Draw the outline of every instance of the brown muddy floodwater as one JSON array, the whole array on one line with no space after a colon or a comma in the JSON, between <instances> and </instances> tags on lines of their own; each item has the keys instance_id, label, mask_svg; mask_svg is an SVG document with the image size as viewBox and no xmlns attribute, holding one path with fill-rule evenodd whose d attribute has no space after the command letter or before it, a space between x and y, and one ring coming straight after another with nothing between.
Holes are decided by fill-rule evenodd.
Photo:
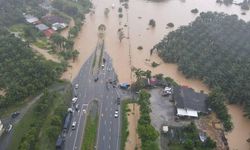
<instances>
[{"instance_id":1,"label":"brown muddy floodwater","mask_svg":"<svg viewBox=\"0 0 250 150\"><path fill-rule=\"evenodd\" d=\"M151 57L149 52L151 48L161 40L165 35L183 25L186 25L194 20L199 15L192 14L190 9L197 8L201 12L211 11L224 12L228 14L237 14L238 16L246 21L250 21L250 11L244 16L241 15L242 11L239 6L234 5L227 7L223 5L216 4L215 0L167 0L160 2L154 2L143 0L129 0L129 9L127 10L123 9L123 18L119 19L118 14L118 9L121 5L118 0L93 0L92 2L95 8L95 14L89 15L91 14L86 15L85 23L75 42L75 47L80 53L78 60L71 64L72 68L67 71L62 77L71 80L77 75L81 66L94 50L97 42L97 29L100 24L103 24L107 27L105 35L105 49L112 58L115 70L118 76L120 82L131 82L135 79L131 76L131 67L133 67L151 70L153 74L161 73L174 79L179 84L191 87L197 91L203 90L208 93L209 89L200 81L187 79L178 71L177 65L173 64L163 63L161 59L155 54ZM229 106L229 111L233 113L233 120L235 125L235 129L227 135L230 147L239 149L240 150L248 150L245 140L239 140L243 131L250 131L250 127L247 121L238 113L241 113L240 109L230 110L233 108ZM123 28L126 38L122 40L122 42L119 41L117 31L119 28ZM148 23L150 19L154 19L156 22L156 27L153 29L149 28ZM174 23L175 27L171 29L166 29L166 24L170 22ZM154 61L161 64L159 67L153 68L149 65ZM109 8L110 10L108 17L104 15L105 8ZM235 122L235 116L237 119L241 118L241 122ZM142 50L137 49L138 46L143 46ZM114 4L115 8L111 8L112 4ZM241 128L237 128L238 123ZM144 61L148 59L151 61Z\"/></svg>"}]
</instances>

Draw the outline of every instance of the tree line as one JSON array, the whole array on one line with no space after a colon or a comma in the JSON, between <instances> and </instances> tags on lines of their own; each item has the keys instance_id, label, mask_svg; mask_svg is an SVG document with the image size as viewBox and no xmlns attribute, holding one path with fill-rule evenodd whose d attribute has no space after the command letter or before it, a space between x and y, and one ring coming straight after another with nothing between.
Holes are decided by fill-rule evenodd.
<instances>
[{"instance_id":1,"label":"tree line","mask_svg":"<svg viewBox=\"0 0 250 150\"><path fill-rule=\"evenodd\" d=\"M187 26L183 26L165 36L163 40L156 45L159 55L165 62L177 63L179 67L178 68L186 77L200 79L211 88L219 88L220 90L231 103L243 104L245 115L250 118L250 61L250 45L249 41L250 37L250 23L240 19L235 15L227 15L222 13L210 12L205 13L201 13L199 17L197 17L195 21L191 23Z\"/></svg>"},{"instance_id":2,"label":"tree line","mask_svg":"<svg viewBox=\"0 0 250 150\"><path fill-rule=\"evenodd\" d=\"M0 96L0 107L4 108L8 106L22 101L29 96L31 96L42 90L50 85L60 77L63 71L65 71L65 66L51 61L48 61L41 57L34 54L34 53L27 42L24 42L17 38L12 34L11 34L6 30L0 28L0 85L0 89L4 89L6 93L5 96Z\"/></svg>"}]
</instances>

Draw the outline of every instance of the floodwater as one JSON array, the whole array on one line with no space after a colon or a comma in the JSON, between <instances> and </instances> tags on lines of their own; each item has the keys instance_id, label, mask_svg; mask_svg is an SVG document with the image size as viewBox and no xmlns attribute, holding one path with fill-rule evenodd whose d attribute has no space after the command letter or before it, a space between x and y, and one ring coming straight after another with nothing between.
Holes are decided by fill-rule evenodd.
<instances>
[{"instance_id":1,"label":"floodwater","mask_svg":"<svg viewBox=\"0 0 250 150\"><path fill-rule=\"evenodd\" d=\"M164 0L160 2L155 2L143 0L129 0L129 9L127 10L123 9L123 18L118 18L118 9L121 5L118 0L105 0L105 2L100 0L93 0L93 2L95 13L86 15L85 23L78 37L75 41L75 49L79 50L80 54L78 59L70 64L72 67L62 77L71 80L77 75L81 66L95 49L98 37L97 29L100 24L104 24L107 28L105 34L105 49L112 58L114 66L120 82L131 82L135 80L131 73L131 67L141 68L145 70L147 69L151 70L153 74L161 73L174 79L179 84L191 87L197 91L203 90L203 91L208 93L209 89L201 82L197 80L186 79L178 70L178 68L176 64L163 63L161 59L155 54L151 57L149 52L152 47L156 44L167 34L182 25L186 25L195 19L198 15L190 13L190 9L197 8L201 12L211 11L224 12L228 14L236 14L241 18L247 21L250 21L250 12L246 12L245 16L241 15L242 11L239 6L234 5L228 6L216 4L215 0ZM231 133L227 136L235 141L236 141L240 135L238 130L244 131L245 130L250 130L249 128L243 129L234 128L236 129ZM122 42L119 41L117 32L119 28L123 28L124 33L126 38L122 40ZM150 19L154 19L156 22L156 27L153 29L149 28L148 23ZM229 143L231 147L236 147L244 145L244 141L243 140L236 143L233 142ZM174 23L175 27L171 29L166 29L166 24L170 22ZM154 61L161 64L159 67L153 68L149 65ZM107 18L104 14L105 7L111 9ZM246 122L233 122L236 124L243 124ZM137 49L138 46L143 46L142 50ZM116 5L114 9L111 8L112 4ZM246 147L242 147L242 150L249 149ZM243 116L236 116L239 118ZM147 59L151 61L146 61Z\"/></svg>"}]
</instances>

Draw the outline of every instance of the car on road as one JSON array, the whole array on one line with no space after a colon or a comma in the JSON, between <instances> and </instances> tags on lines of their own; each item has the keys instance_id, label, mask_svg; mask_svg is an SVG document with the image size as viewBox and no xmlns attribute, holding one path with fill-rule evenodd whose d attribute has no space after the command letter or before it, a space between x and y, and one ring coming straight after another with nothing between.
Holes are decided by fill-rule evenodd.
<instances>
[{"instance_id":1,"label":"car on road","mask_svg":"<svg viewBox=\"0 0 250 150\"><path fill-rule=\"evenodd\" d=\"M12 128L12 125L10 123L7 129L7 132L10 132Z\"/></svg>"},{"instance_id":2,"label":"car on road","mask_svg":"<svg viewBox=\"0 0 250 150\"><path fill-rule=\"evenodd\" d=\"M15 113L12 113L11 117L14 118L15 118L21 113L17 112L13 112Z\"/></svg>"},{"instance_id":3,"label":"car on road","mask_svg":"<svg viewBox=\"0 0 250 150\"><path fill-rule=\"evenodd\" d=\"M97 82L99 78L97 76L96 78L95 76L94 81Z\"/></svg>"},{"instance_id":4,"label":"car on road","mask_svg":"<svg viewBox=\"0 0 250 150\"><path fill-rule=\"evenodd\" d=\"M72 100L72 102L73 104L77 102L78 98L76 97L75 96Z\"/></svg>"},{"instance_id":5,"label":"car on road","mask_svg":"<svg viewBox=\"0 0 250 150\"><path fill-rule=\"evenodd\" d=\"M75 110L78 111L79 109L79 104L76 104L75 106Z\"/></svg>"},{"instance_id":6,"label":"car on road","mask_svg":"<svg viewBox=\"0 0 250 150\"><path fill-rule=\"evenodd\" d=\"M126 83L123 83L119 84L119 87L122 89L128 89L130 86L130 84Z\"/></svg>"},{"instance_id":7,"label":"car on road","mask_svg":"<svg viewBox=\"0 0 250 150\"><path fill-rule=\"evenodd\" d=\"M75 84L75 89L78 89L79 85L80 84Z\"/></svg>"},{"instance_id":8,"label":"car on road","mask_svg":"<svg viewBox=\"0 0 250 150\"><path fill-rule=\"evenodd\" d=\"M114 117L117 118L118 118L119 114L119 112L120 111L116 110L115 111Z\"/></svg>"},{"instance_id":9,"label":"car on road","mask_svg":"<svg viewBox=\"0 0 250 150\"><path fill-rule=\"evenodd\" d=\"M121 101L119 96L118 98L117 96L117 105L120 105L120 101Z\"/></svg>"},{"instance_id":10,"label":"car on road","mask_svg":"<svg viewBox=\"0 0 250 150\"><path fill-rule=\"evenodd\" d=\"M73 113L74 112L72 108L68 108L68 112Z\"/></svg>"},{"instance_id":11,"label":"car on road","mask_svg":"<svg viewBox=\"0 0 250 150\"><path fill-rule=\"evenodd\" d=\"M75 130L76 128L76 122L75 120L72 124L72 130Z\"/></svg>"}]
</instances>

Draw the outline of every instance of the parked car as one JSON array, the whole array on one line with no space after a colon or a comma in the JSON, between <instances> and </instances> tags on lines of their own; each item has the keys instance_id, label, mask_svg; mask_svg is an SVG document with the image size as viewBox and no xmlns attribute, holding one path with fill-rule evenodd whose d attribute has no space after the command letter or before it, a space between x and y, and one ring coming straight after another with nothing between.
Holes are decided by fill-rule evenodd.
<instances>
[{"instance_id":1,"label":"parked car","mask_svg":"<svg viewBox=\"0 0 250 150\"><path fill-rule=\"evenodd\" d=\"M21 113L17 112L13 112L15 113L12 113L11 117L14 118L15 118Z\"/></svg>"},{"instance_id":2,"label":"parked car","mask_svg":"<svg viewBox=\"0 0 250 150\"><path fill-rule=\"evenodd\" d=\"M72 108L68 108L68 112L73 113L73 109Z\"/></svg>"}]
</instances>

